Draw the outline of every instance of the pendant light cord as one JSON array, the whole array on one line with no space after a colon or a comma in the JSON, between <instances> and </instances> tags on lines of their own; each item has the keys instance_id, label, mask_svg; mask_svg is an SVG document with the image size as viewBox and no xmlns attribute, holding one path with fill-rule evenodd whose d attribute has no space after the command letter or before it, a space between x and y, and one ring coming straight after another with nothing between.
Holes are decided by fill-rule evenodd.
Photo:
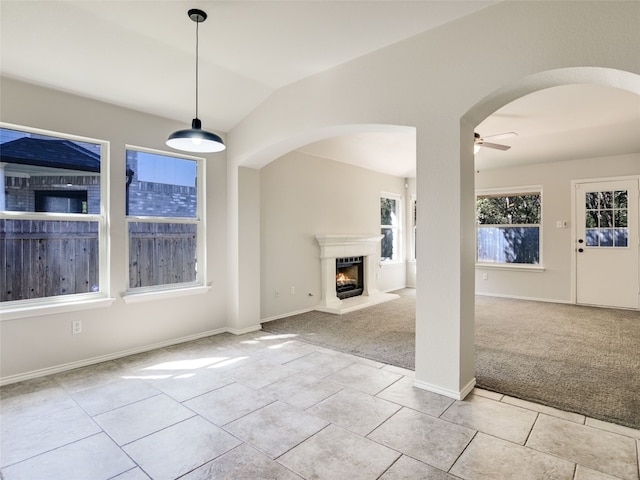
<instances>
[{"instance_id":1,"label":"pendant light cord","mask_svg":"<svg viewBox=\"0 0 640 480\"><path fill-rule=\"evenodd\" d=\"M195 73L196 77L195 99L195 106L196 118L198 118L198 98L199 76L198 66L199 62L199 25L200 21L196 20L196 66Z\"/></svg>"}]
</instances>

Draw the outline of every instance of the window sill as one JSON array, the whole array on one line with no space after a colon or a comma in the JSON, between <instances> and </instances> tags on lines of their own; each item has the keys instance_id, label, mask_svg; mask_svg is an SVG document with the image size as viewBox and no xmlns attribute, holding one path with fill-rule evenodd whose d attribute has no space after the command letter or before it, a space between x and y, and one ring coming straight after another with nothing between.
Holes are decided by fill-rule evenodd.
<instances>
[{"instance_id":1,"label":"window sill","mask_svg":"<svg viewBox=\"0 0 640 480\"><path fill-rule=\"evenodd\" d=\"M389 268L399 266L404 264L404 262L402 261L384 261L380 262L380 268L384 269L385 268Z\"/></svg>"},{"instance_id":2,"label":"window sill","mask_svg":"<svg viewBox=\"0 0 640 480\"><path fill-rule=\"evenodd\" d=\"M511 264L502 264L480 263L475 264L476 269L492 269L501 270L526 271L538 273L544 272L546 270L544 266L538 265Z\"/></svg>"},{"instance_id":3,"label":"window sill","mask_svg":"<svg viewBox=\"0 0 640 480\"><path fill-rule=\"evenodd\" d=\"M90 299L57 301L50 299L37 303L7 306L6 305L0 306L0 319L3 321L31 317L70 312L98 308L109 307L115 302L116 298L104 297Z\"/></svg>"},{"instance_id":4,"label":"window sill","mask_svg":"<svg viewBox=\"0 0 640 480\"><path fill-rule=\"evenodd\" d=\"M204 294L210 291L211 285L204 286L198 285L199 286L179 287L175 287L163 289L143 290L132 291L122 294L122 297L125 303L129 304L138 303L163 299L181 297L193 295Z\"/></svg>"}]
</instances>

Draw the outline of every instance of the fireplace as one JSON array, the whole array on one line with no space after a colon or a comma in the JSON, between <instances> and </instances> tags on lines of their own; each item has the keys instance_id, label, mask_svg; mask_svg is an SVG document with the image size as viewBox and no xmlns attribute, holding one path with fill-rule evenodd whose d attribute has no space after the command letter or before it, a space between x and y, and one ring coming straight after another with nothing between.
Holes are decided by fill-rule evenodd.
<instances>
[{"instance_id":1,"label":"fireplace","mask_svg":"<svg viewBox=\"0 0 640 480\"><path fill-rule=\"evenodd\" d=\"M364 290L364 276L363 272L364 264L364 257L361 256L357 257L336 258L336 296L341 300L348 298L357 296L362 294Z\"/></svg>"},{"instance_id":2,"label":"fireplace","mask_svg":"<svg viewBox=\"0 0 640 480\"><path fill-rule=\"evenodd\" d=\"M382 235L316 235L320 250L321 278L321 298L315 309L326 313L342 314L399 297L395 294L380 292L377 288L377 278L380 266L380 242ZM343 273L343 277L338 276Z\"/></svg>"}]
</instances>

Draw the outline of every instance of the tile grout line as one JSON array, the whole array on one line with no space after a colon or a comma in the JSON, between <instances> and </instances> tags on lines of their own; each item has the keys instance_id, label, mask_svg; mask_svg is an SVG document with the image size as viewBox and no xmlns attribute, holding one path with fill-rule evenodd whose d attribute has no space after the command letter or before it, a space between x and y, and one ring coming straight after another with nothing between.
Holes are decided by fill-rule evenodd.
<instances>
[{"instance_id":1,"label":"tile grout line","mask_svg":"<svg viewBox=\"0 0 640 480\"><path fill-rule=\"evenodd\" d=\"M279 461L279 459L303 443L318 435L318 434L331 426L335 426L333 423L329 422L325 426L311 435L304 439L299 442L279 455L271 459L278 462L281 465L287 467ZM256 447L252 447L254 446L249 444L252 448L256 448L256 450L261 451ZM270 458L272 458L264 452L262 452Z\"/></svg>"},{"instance_id":2,"label":"tile grout line","mask_svg":"<svg viewBox=\"0 0 640 480\"><path fill-rule=\"evenodd\" d=\"M376 480L380 480L402 457L404 454L400 452L401 454L377 477L376 476Z\"/></svg>"},{"instance_id":3,"label":"tile grout line","mask_svg":"<svg viewBox=\"0 0 640 480\"><path fill-rule=\"evenodd\" d=\"M173 480L178 480L182 478L209 463L211 463L215 461L224 455L233 451L245 444L245 442L243 442L238 445L214 457L186 472L178 476ZM140 467L150 478L154 478L145 471Z\"/></svg>"},{"instance_id":4,"label":"tile grout line","mask_svg":"<svg viewBox=\"0 0 640 480\"><path fill-rule=\"evenodd\" d=\"M531 435L540 415L540 412L537 412L536 416L522 445L526 447L527 445L527 443Z\"/></svg>"},{"instance_id":5,"label":"tile grout line","mask_svg":"<svg viewBox=\"0 0 640 480\"><path fill-rule=\"evenodd\" d=\"M466 451L471 444L475 439L480 432L477 429L469 442L468 442L460 453L452 463L448 470L445 472L450 473L453 468L458 461Z\"/></svg>"},{"instance_id":6,"label":"tile grout line","mask_svg":"<svg viewBox=\"0 0 640 480\"><path fill-rule=\"evenodd\" d=\"M37 458L41 456L72 445L81 441L100 435L104 433L109 439L113 441L109 435L102 430L92 434L65 444L61 445L55 447L24 459L13 463L1 466L3 470ZM122 450L121 446L114 442L114 444L121 450ZM138 464L131 459L136 466ZM126 472L121 472L117 475L120 475ZM0 480L4 478L0 476Z\"/></svg>"},{"instance_id":7,"label":"tile grout line","mask_svg":"<svg viewBox=\"0 0 640 480\"><path fill-rule=\"evenodd\" d=\"M427 465L442 472L446 472L437 466L420 459L416 458L410 454L400 451L388 445L386 445L368 436L387 422L394 416L404 409L410 410L422 414L427 415L432 418L438 418L413 409L404 405L400 405L401 408L385 420L365 436L359 435L362 437L373 442L378 445L399 453L400 455L396 461L397 462L401 456L405 456L423 464ZM474 437L475 439L475 434L469 442L470 444Z\"/></svg>"}]
</instances>

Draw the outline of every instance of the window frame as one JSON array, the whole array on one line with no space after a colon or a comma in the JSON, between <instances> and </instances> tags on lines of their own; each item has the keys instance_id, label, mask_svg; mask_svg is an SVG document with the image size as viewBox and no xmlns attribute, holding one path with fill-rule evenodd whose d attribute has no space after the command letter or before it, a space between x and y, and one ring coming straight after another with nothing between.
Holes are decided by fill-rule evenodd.
<instances>
[{"instance_id":1,"label":"window frame","mask_svg":"<svg viewBox=\"0 0 640 480\"><path fill-rule=\"evenodd\" d=\"M411 194L409 203L410 207L410 217L409 222L411 230L410 245L410 255L409 262L416 262L417 257L416 253L417 245L417 194Z\"/></svg>"},{"instance_id":2,"label":"window frame","mask_svg":"<svg viewBox=\"0 0 640 480\"><path fill-rule=\"evenodd\" d=\"M380 217L380 230L385 229L389 229L393 231L396 240L397 252L395 259L382 259L382 250L380 253L380 262L381 266L398 264L403 262L403 220L402 222L403 208L402 203L403 197L401 194L384 191L380 193L379 202L385 199L395 200L397 209L396 213L397 223L396 228L392 225L382 225L382 220Z\"/></svg>"},{"instance_id":3,"label":"window frame","mask_svg":"<svg viewBox=\"0 0 640 480\"><path fill-rule=\"evenodd\" d=\"M109 213L110 141L3 122L0 122L0 128L47 136L65 140L96 144L100 145L100 212L96 214L79 213L33 212L0 210L0 219L13 220L66 221L96 222L98 226L98 269L98 280L99 290L95 292L74 293L37 298L0 302L1 320L8 320L27 317L36 314L51 314L93 308L109 306L116 300L111 297L110 280L110 211Z\"/></svg>"},{"instance_id":4,"label":"window frame","mask_svg":"<svg viewBox=\"0 0 640 480\"><path fill-rule=\"evenodd\" d=\"M207 280L206 235L206 159L202 157L187 155L156 149L127 144L124 149L125 159L128 151L132 151L192 161L196 161L196 217L180 217L129 215L125 215L125 230L126 234L124 259L125 263L125 279L126 291L121 295L126 303L135 303L143 301L187 295L204 293L210 290ZM197 264L195 281L139 287L130 287L130 236L129 229L131 223L142 223L191 224L196 225L196 252Z\"/></svg>"},{"instance_id":5,"label":"window frame","mask_svg":"<svg viewBox=\"0 0 640 480\"><path fill-rule=\"evenodd\" d=\"M543 211L544 207L543 188L541 185L527 185L529 186L505 187L476 190L475 195L475 264L476 268L485 268L511 270L536 271L544 271L543 254L544 250L543 241ZM533 227L537 227L539 236L538 253L539 262L537 264L525 263L482 262L478 260L478 233L480 228L495 228L497 227L517 228L522 227L526 228ZM529 195L540 195L540 216L539 223L535 224L492 224L480 225L477 218L477 201L479 197L494 196L499 197L508 196L510 195L514 196Z\"/></svg>"}]
</instances>

